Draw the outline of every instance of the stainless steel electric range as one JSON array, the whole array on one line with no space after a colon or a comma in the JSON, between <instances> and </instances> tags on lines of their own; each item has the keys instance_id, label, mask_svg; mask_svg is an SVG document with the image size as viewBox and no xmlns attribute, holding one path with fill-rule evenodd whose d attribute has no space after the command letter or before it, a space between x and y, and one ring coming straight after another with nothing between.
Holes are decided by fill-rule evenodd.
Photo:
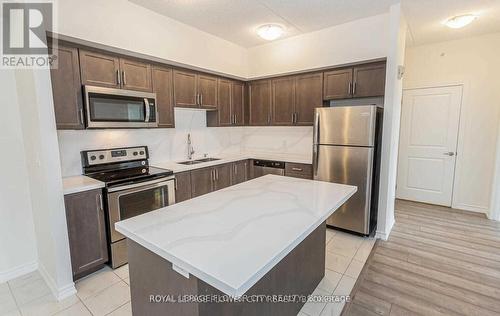
<instances>
[{"instance_id":1,"label":"stainless steel electric range","mask_svg":"<svg viewBox=\"0 0 500 316\"><path fill-rule=\"evenodd\" d=\"M119 221L143 214L175 203L175 179L171 170L157 168L149 166L149 155L147 146L81 151L83 174L105 183L104 208L106 213L108 241L108 250L110 254L110 264L112 268L116 268L127 263L127 250L126 237L114 230L114 224Z\"/></svg>"}]
</instances>

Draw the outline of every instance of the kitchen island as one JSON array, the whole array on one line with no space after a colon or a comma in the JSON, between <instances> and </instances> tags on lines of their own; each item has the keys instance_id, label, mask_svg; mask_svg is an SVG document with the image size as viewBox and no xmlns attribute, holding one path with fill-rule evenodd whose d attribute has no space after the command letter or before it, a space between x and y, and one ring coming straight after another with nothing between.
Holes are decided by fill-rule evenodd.
<instances>
[{"instance_id":1,"label":"kitchen island","mask_svg":"<svg viewBox=\"0 0 500 316\"><path fill-rule=\"evenodd\" d=\"M270 175L255 179L117 223L116 230L128 237L130 282L133 315L296 315L305 302L295 299L291 302L272 302L272 295L290 295L307 296L313 291L324 276L325 254L325 220L356 192L356 187L338 184ZM237 303L228 298L242 298ZM290 296L281 299L291 300Z\"/></svg>"}]
</instances>

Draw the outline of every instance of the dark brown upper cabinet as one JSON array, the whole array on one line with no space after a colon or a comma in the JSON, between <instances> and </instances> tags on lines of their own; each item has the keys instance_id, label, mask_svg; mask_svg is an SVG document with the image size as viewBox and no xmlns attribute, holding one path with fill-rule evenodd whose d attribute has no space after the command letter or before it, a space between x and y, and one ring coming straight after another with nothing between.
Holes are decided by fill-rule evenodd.
<instances>
[{"instance_id":1,"label":"dark brown upper cabinet","mask_svg":"<svg viewBox=\"0 0 500 316\"><path fill-rule=\"evenodd\" d=\"M67 224L72 268L74 281L102 267L108 260L106 228L102 197L102 190L98 189L72 194L64 195Z\"/></svg>"},{"instance_id":2,"label":"dark brown upper cabinet","mask_svg":"<svg viewBox=\"0 0 500 316\"><path fill-rule=\"evenodd\" d=\"M245 87L244 83L240 82L232 82L231 89L231 113L233 117L233 125L240 126L244 125L244 119L245 97Z\"/></svg>"},{"instance_id":3,"label":"dark brown upper cabinet","mask_svg":"<svg viewBox=\"0 0 500 316\"><path fill-rule=\"evenodd\" d=\"M174 106L181 107L198 108L199 106L198 102L197 85L197 77L195 73L177 70L174 70L173 74L174 76L174 83L173 87L174 91Z\"/></svg>"},{"instance_id":4,"label":"dark brown upper cabinet","mask_svg":"<svg viewBox=\"0 0 500 316\"><path fill-rule=\"evenodd\" d=\"M120 66L122 81L121 79L123 89L142 91L148 92L152 91L151 76L151 65L146 63L141 62L122 58L120 58Z\"/></svg>"},{"instance_id":5,"label":"dark brown upper cabinet","mask_svg":"<svg viewBox=\"0 0 500 316\"><path fill-rule=\"evenodd\" d=\"M218 81L217 95L218 93L218 103L216 112L207 112L207 125L211 127L216 126L239 126L244 125L244 84L240 82L220 78Z\"/></svg>"},{"instance_id":6,"label":"dark brown upper cabinet","mask_svg":"<svg viewBox=\"0 0 500 316\"><path fill-rule=\"evenodd\" d=\"M174 105L178 107L197 108L203 108L213 110L217 109L217 78L210 76L198 74L192 72L179 70L174 70Z\"/></svg>"},{"instance_id":7,"label":"dark brown upper cabinet","mask_svg":"<svg viewBox=\"0 0 500 316\"><path fill-rule=\"evenodd\" d=\"M69 46L65 46L60 42L57 49L58 63L58 67L51 70L51 77L55 116L57 129L85 129L84 121L82 92L80 78L80 74L78 52L77 48Z\"/></svg>"},{"instance_id":8,"label":"dark brown upper cabinet","mask_svg":"<svg viewBox=\"0 0 500 316\"><path fill-rule=\"evenodd\" d=\"M199 105L201 108L212 109L217 109L217 78L215 77L203 75L197 75L197 82L199 98Z\"/></svg>"},{"instance_id":9,"label":"dark brown upper cabinet","mask_svg":"<svg viewBox=\"0 0 500 316\"><path fill-rule=\"evenodd\" d=\"M151 76L151 68L150 64L106 54L90 51L80 50L80 67L82 82L83 85L88 85L127 89L148 92L152 91Z\"/></svg>"},{"instance_id":10,"label":"dark brown upper cabinet","mask_svg":"<svg viewBox=\"0 0 500 316\"><path fill-rule=\"evenodd\" d=\"M353 86L353 93L352 93L354 97L368 97L383 96L385 93L385 87L386 65L385 63L381 64L376 64L361 66L354 67L353 75L354 79Z\"/></svg>"},{"instance_id":11,"label":"dark brown upper cabinet","mask_svg":"<svg viewBox=\"0 0 500 316\"><path fill-rule=\"evenodd\" d=\"M348 68L346 69L337 70L329 71L324 73L324 84L323 99L327 100L338 99L342 99L351 98L352 96L353 68Z\"/></svg>"},{"instance_id":12,"label":"dark brown upper cabinet","mask_svg":"<svg viewBox=\"0 0 500 316\"><path fill-rule=\"evenodd\" d=\"M385 79L386 63L377 63L375 64L371 64L356 66L349 68L339 70L329 71L324 73L324 93L323 97L325 100L344 99L356 97L370 97L383 96L385 89Z\"/></svg>"},{"instance_id":13,"label":"dark brown upper cabinet","mask_svg":"<svg viewBox=\"0 0 500 316\"><path fill-rule=\"evenodd\" d=\"M153 92L156 93L156 100L158 116L158 127L166 128L175 127L174 118L173 95L173 82L172 78L173 72L171 68L164 67L160 66L152 66L152 78Z\"/></svg>"},{"instance_id":14,"label":"dark brown upper cabinet","mask_svg":"<svg viewBox=\"0 0 500 316\"><path fill-rule=\"evenodd\" d=\"M322 97L322 73L309 74L297 76L280 78L272 80L272 125L313 125L313 115L315 107L321 107L323 102Z\"/></svg>"},{"instance_id":15,"label":"dark brown upper cabinet","mask_svg":"<svg viewBox=\"0 0 500 316\"><path fill-rule=\"evenodd\" d=\"M295 121L295 92L296 82L295 77L283 77L285 78L272 79L272 125L293 125Z\"/></svg>"},{"instance_id":16,"label":"dark brown upper cabinet","mask_svg":"<svg viewBox=\"0 0 500 316\"><path fill-rule=\"evenodd\" d=\"M249 110L249 125L256 126L262 126L271 124L271 80L262 80L258 81L250 82L248 90Z\"/></svg>"},{"instance_id":17,"label":"dark brown upper cabinet","mask_svg":"<svg viewBox=\"0 0 500 316\"><path fill-rule=\"evenodd\" d=\"M314 117L314 108L323 106L323 73L314 73L312 74L300 75L296 77L295 100L295 125L313 125Z\"/></svg>"}]
</instances>

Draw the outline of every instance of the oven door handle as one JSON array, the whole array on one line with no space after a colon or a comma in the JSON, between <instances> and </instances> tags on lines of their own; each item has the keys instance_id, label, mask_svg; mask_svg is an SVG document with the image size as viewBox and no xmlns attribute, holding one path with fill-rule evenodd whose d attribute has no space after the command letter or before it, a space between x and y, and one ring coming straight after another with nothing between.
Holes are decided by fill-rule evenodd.
<instances>
[{"instance_id":1,"label":"oven door handle","mask_svg":"<svg viewBox=\"0 0 500 316\"><path fill-rule=\"evenodd\" d=\"M163 178L155 180L127 185L109 188L106 190L110 193L120 191L127 190L135 188L141 188L138 190L134 190L134 192L137 191L141 191L148 188L152 188L164 185L174 180L174 176L170 176L172 177Z\"/></svg>"},{"instance_id":2,"label":"oven door handle","mask_svg":"<svg viewBox=\"0 0 500 316\"><path fill-rule=\"evenodd\" d=\"M145 115L145 121L146 123L149 122L150 118L150 111L149 102L148 98L144 98Z\"/></svg>"}]
</instances>

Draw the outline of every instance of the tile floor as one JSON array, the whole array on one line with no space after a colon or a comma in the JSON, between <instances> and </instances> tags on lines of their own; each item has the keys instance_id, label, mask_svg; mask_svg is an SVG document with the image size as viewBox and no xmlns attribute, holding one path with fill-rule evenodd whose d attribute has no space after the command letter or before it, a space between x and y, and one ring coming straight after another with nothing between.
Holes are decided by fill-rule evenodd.
<instances>
[{"instance_id":1,"label":"tile floor","mask_svg":"<svg viewBox=\"0 0 500 316\"><path fill-rule=\"evenodd\" d=\"M56 302L44 281L38 272L34 272L19 278L0 285L0 316L55 315L80 316L99 316L103 315L118 316L132 315L130 301L128 265L113 271L109 268L105 268L87 277L76 282L77 294L60 302ZM320 295L349 295L361 270L375 242L374 238L363 238L332 230L327 229L326 238L326 262L325 277L318 286L314 293ZM330 316L339 315L345 303L306 303L297 316Z\"/></svg>"}]
</instances>

